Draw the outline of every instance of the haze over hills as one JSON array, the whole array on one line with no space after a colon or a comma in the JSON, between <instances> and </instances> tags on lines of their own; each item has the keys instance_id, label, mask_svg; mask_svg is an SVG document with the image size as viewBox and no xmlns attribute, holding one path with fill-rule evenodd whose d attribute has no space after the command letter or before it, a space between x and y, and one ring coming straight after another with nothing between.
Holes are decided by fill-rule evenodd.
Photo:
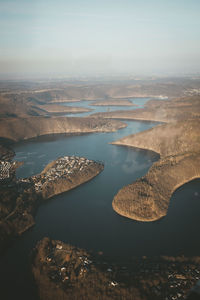
<instances>
[{"instance_id":1,"label":"haze over hills","mask_svg":"<svg viewBox=\"0 0 200 300\"><path fill-rule=\"evenodd\" d=\"M161 78L156 76L147 78L142 77L140 78L135 78L131 76L127 78L114 77L110 79L100 78L96 80L88 78L84 80L80 78L72 80L62 79L56 80L56 78L51 80L25 81L27 80L19 81L0 81L0 93L3 95L10 95L15 94L15 98L19 93L21 97L25 97L30 100L50 102L58 100L69 100L86 99L90 100L95 99L118 98L144 96L158 96L162 95L170 97L179 97L187 94L198 93L200 78L200 76L196 75L194 76L188 75L184 77L165 77Z\"/></svg>"},{"instance_id":2,"label":"haze over hills","mask_svg":"<svg viewBox=\"0 0 200 300\"><path fill-rule=\"evenodd\" d=\"M19 116L32 115L43 115L47 114L45 107L48 110L47 106L42 106L49 104L82 100L108 100L135 97L170 97L191 96L200 93L199 87L200 83L200 79L197 77L193 78L168 78L148 80L143 79L137 80L132 79L128 80L105 82L100 81L99 83L89 81L83 82L83 81L71 83L64 80L47 82L23 82L12 82L0 81L0 95L1 115ZM151 101L148 105L153 105Z\"/></svg>"}]
</instances>

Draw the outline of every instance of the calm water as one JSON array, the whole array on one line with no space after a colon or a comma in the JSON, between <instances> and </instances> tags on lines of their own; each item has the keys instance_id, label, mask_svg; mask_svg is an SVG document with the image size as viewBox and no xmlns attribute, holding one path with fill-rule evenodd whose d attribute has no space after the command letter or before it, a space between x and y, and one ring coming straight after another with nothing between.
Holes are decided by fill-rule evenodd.
<instances>
[{"instance_id":1,"label":"calm water","mask_svg":"<svg viewBox=\"0 0 200 300\"><path fill-rule=\"evenodd\" d=\"M88 116L93 113L100 112L109 112L119 110L127 110L139 108L143 107L143 105L151 98L135 98L133 99L129 99L132 103L138 105L136 106L123 106L125 107L119 106L92 106L92 101L85 101L87 100L76 102L69 102L63 103L60 105L68 106L72 106L88 108L94 111L84 113L74 114L66 114L66 116L74 116L78 117L79 116L83 117Z\"/></svg>"},{"instance_id":2,"label":"calm water","mask_svg":"<svg viewBox=\"0 0 200 300\"><path fill-rule=\"evenodd\" d=\"M104 171L91 181L75 189L51 199L40 207L36 216L36 225L17 240L1 261L2 287L8 299L12 298L13 294L21 299L35 299L33 285L28 274L28 265L29 253L38 240L46 236L66 242L89 250L102 251L107 255L117 260L136 255L176 255L180 254L191 255L200 255L200 241L197 237L197 230L200 224L199 212L200 208L200 180L196 180L178 189L174 194L171 200L168 215L159 221L150 223L142 223L124 218L116 214L112 209L111 203L114 196L120 188L132 182L145 174L154 161L159 157L152 153L124 147L119 147L108 144L111 142L129 134L139 132L155 126L155 123L129 121L127 128L119 130L114 133L101 133L76 136L46 138L20 143L15 146L16 159L25 161L24 165L18 169L17 176L24 177L39 173L47 163L60 156L67 155L76 155L85 156L91 159L100 160L105 163ZM13 290L8 289L8 285L13 285ZM32 298L29 296L33 293Z\"/></svg>"}]
</instances>

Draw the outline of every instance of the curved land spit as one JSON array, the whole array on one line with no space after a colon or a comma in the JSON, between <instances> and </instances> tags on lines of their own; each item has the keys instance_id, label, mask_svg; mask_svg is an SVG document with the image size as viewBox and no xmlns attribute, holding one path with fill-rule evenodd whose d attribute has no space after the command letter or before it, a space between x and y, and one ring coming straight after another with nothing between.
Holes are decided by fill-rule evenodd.
<instances>
[{"instance_id":1,"label":"curved land spit","mask_svg":"<svg viewBox=\"0 0 200 300\"><path fill-rule=\"evenodd\" d=\"M140 133L128 136L111 144L120 145L150 150L159 153L161 158L158 162L154 163L147 174L135 182L121 189L114 198L112 205L114 210L121 215L140 221L154 221L166 215L168 208L171 195L180 186L192 180L200 177L200 128L199 107L195 98L195 104L192 111L191 106L192 100L184 102L184 114L185 118L183 118L183 112L177 114L177 119L176 121L161 125ZM168 105L173 112L174 116L173 103ZM156 106L153 100L150 106ZM193 120L187 117L193 115ZM162 105L165 107L166 103Z\"/></svg>"},{"instance_id":2,"label":"curved land spit","mask_svg":"<svg viewBox=\"0 0 200 300\"><path fill-rule=\"evenodd\" d=\"M95 161L89 160L83 157L65 156L54 161L47 165L43 171L38 175L23 179L16 180L14 172L17 167L15 163L0 161L0 184L1 182L0 195L1 199L5 199L1 203L0 207L1 211L0 220L0 252L10 243L11 239L21 234L35 224L34 218L38 205L44 200L74 188L90 180L99 174L104 168L103 164Z\"/></svg>"},{"instance_id":3,"label":"curved land spit","mask_svg":"<svg viewBox=\"0 0 200 300\"><path fill-rule=\"evenodd\" d=\"M112 204L115 211L119 214L138 221L154 221L166 215L172 193L179 187L187 182L200 177L200 153L193 154L185 154L174 156L169 156L154 163L146 175L135 182L121 189L115 197Z\"/></svg>"},{"instance_id":4,"label":"curved land spit","mask_svg":"<svg viewBox=\"0 0 200 300\"><path fill-rule=\"evenodd\" d=\"M38 193L42 193L42 198L47 199L56 195L67 191L83 183L88 181L100 173L104 169L103 164L95 162L96 161L89 160L83 157L69 156L65 156L54 161L47 165L40 175L32 176L30 180L34 182L35 188Z\"/></svg>"}]
</instances>

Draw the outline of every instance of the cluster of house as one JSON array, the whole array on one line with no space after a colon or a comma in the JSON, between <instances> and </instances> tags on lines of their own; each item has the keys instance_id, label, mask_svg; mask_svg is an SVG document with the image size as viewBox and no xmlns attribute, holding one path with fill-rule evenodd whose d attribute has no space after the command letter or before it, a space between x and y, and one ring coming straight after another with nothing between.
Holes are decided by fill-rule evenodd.
<instances>
[{"instance_id":1,"label":"cluster of house","mask_svg":"<svg viewBox=\"0 0 200 300\"><path fill-rule=\"evenodd\" d=\"M50 278L54 281L58 281L57 282L61 281L64 283L69 283L71 278L70 277L70 273L68 269L69 268L70 260L68 257L69 254L66 254L66 262L60 265L58 265L56 271L55 269L49 273ZM78 271L77 275L79 278L84 277L86 273L90 271L90 268L93 263L94 262L85 255L80 255L77 257L79 261L79 266L76 264ZM68 251L59 243L58 242L53 250L52 248L52 253L46 257L47 264L48 263L53 263L54 266L56 263L55 251L56 251L56 255L63 255L63 253L68 253ZM119 283L114 280L110 280L109 282L108 280L108 285L112 287L116 287ZM112 273L112 269L108 267L107 272ZM73 266L73 261L72 264Z\"/></svg>"},{"instance_id":2,"label":"cluster of house","mask_svg":"<svg viewBox=\"0 0 200 300\"><path fill-rule=\"evenodd\" d=\"M145 273L165 273L167 282L163 283L159 283L152 287L152 292L158 297L163 297L164 300L176 300L185 299L185 291L191 289L194 285L200 278L200 270L198 266L194 268L189 265L181 265L181 263L175 263L171 267L168 265L165 266L158 263L153 263L149 265L141 267L140 272L144 274Z\"/></svg>"},{"instance_id":3,"label":"cluster of house","mask_svg":"<svg viewBox=\"0 0 200 300\"><path fill-rule=\"evenodd\" d=\"M42 185L46 182L54 181L56 179L68 176L70 176L74 173L78 171L82 171L83 170L90 165L96 163L93 161L83 157L71 156L64 156L64 157L57 159L53 164L46 172L39 175L33 176L32 177L33 183L34 181L36 191L41 191L42 187Z\"/></svg>"},{"instance_id":4,"label":"cluster of house","mask_svg":"<svg viewBox=\"0 0 200 300\"><path fill-rule=\"evenodd\" d=\"M193 95L200 95L200 88L192 88L194 89L189 89L185 91L184 90L184 94L192 96Z\"/></svg>"},{"instance_id":5,"label":"cluster of house","mask_svg":"<svg viewBox=\"0 0 200 300\"><path fill-rule=\"evenodd\" d=\"M195 284L197 281L200 287L200 270L198 265L196 266L179 262L175 262L170 266L166 263L167 264L158 262L141 262L133 272L126 266L122 266L118 268L118 273L133 277L133 279L136 275L138 280L142 279L141 281L151 278L151 274L158 274L158 279L160 274L162 274L162 280L155 280L155 284L151 287L151 292L155 295L156 299L171 300L178 300L185 299L185 294L187 294ZM63 256L63 253L67 253L68 251L63 244L57 243L52 250L51 254L46 257L46 261L53 264L58 266L50 275L50 279L60 282L66 283L70 281L70 273L69 269L73 267L74 262L69 259L67 254L66 255L66 261L60 264L56 263L57 259L55 256ZM85 255L77 253L76 266L78 270L77 277L84 277L85 274L90 271L95 263L90 258ZM115 272L115 266L107 263L103 262L104 267L106 272L110 273L108 285L115 288L121 284L113 279L112 281L112 276Z\"/></svg>"},{"instance_id":6,"label":"cluster of house","mask_svg":"<svg viewBox=\"0 0 200 300\"><path fill-rule=\"evenodd\" d=\"M71 251L68 250L59 243L57 243L55 247L56 248L52 248L52 251L46 258L47 263L55 265L57 260L56 256L57 257L65 255L65 260L61 265L57 265L57 268L50 272L50 278L55 281L69 282L70 278L70 271L67 269L72 269L68 266L71 265L73 268L74 261L70 259ZM78 272L77 276L82 277L89 271L89 266L93 263L88 257L84 255L81 255L77 257L79 260Z\"/></svg>"},{"instance_id":7,"label":"cluster of house","mask_svg":"<svg viewBox=\"0 0 200 300\"><path fill-rule=\"evenodd\" d=\"M166 96L160 95L155 98L157 98L163 100L167 100L169 98Z\"/></svg>"},{"instance_id":8,"label":"cluster of house","mask_svg":"<svg viewBox=\"0 0 200 300\"><path fill-rule=\"evenodd\" d=\"M8 179L10 176L10 170L12 166L12 162L11 164L10 162L1 160L0 163L0 180Z\"/></svg>"},{"instance_id":9,"label":"cluster of house","mask_svg":"<svg viewBox=\"0 0 200 300\"><path fill-rule=\"evenodd\" d=\"M72 262L70 262L70 258L69 252L65 247L65 246L58 242L52 249L52 252L46 258L47 263L51 264L56 265L57 258L54 256L58 256L61 255L62 257L65 252L66 254L66 261L60 265L57 265L57 269L55 271L55 269L49 273L51 279L58 282L69 283L70 281L70 273L68 269L70 269L69 265L72 263L72 266L74 263L72 258ZM78 271L77 275L79 278L84 277L87 272L90 272L92 266L94 262L87 256L82 254L81 255L77 253L76 270L78 269ZM108 282L108 286L115 287L119 285L118 281L113 280L109 280ZM106 264L107 266L106 272L112 274L113 271L111 267L106 263L104 263L104 267Z\"/></svg>"}]
</instances>

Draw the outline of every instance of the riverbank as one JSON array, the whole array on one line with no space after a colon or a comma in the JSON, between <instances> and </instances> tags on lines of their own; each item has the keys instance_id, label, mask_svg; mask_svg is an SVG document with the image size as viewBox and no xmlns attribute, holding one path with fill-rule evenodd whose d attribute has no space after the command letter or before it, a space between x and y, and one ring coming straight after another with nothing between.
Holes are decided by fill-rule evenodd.
<instances>
[{"instance_id":1,"label":"riverbank","mask_svg":"<svg viewBox=\"0 0 200 300\"><path fill-rule=\"evenodd\" d=\"M65 156L67 157L60 158L47 165L43 171L39 174L31 177L17 180L14 175L15 168L11 166L16 165L15 162L11 163L5 161L1 161L0 168L0 179L1 183L0 192L1 200L0 239L0 252L2 252L10 243L14 238L20 235L35 224L34 217L40 203L56 195L70 190L90 180L99 174L103 169L103 164L81 157L75 157Z\"/></svg>"},{"instance_id":2,"label":"riverbank","mask_svg":"<svg viewBox=\"0 0 200 300\"><path fill-rule=\"evenodd\" d=\"M168 124L161 124L154 127L145 131L130 135L119 140L112 142L113 145L127 146L132 147L150 150L159 154L161 158L173 155L196 152L200 151L200 144L199 140L200 136L199 130L200 126L200 118L193 119L188 119L181 121L172 122Z\"/></svg>"},{"instance_id":3,"label":"riverbank","mask_svg":"<svg viewBox=\"0 0 200 300\"><path fill-rule=\"evenodd\" d=\"M113 120L107 120L99 118L98 119L94 118L66 117L29 117L25 118L0 118L0 137L5 139L9 139L15 142L45 135L55 134L70 133L81 133L104 132L111 132L126 127L126 124L119 121Z\"/></svg>"},{"instance_id":4,"label":"riverbank","mask_svg":"<svg viewBox=\"0 0 200 300\"><path fill-rule=\"evenodd\" d=\"M177 115L177 120L169 123L157 126L149 130L133 135L131 135L111 144L132 147L154 151L160 155L160 160L154 164L146 175L135 182L121 189L114 198L112 205L114 210L118 213L129 218L140 221L154 221L159 219L167 214L170 198L175 190L182 185L192 180L200 177L200 134L199 130L200 126L200 120L196 107L199 106L199 100L195 97L194 102L197 104L191 109L191 103L184 101L185 110ZM160 107L160 105L153 101L150 105ZM167 104L167 106L171 105L172 112L175 104ZM166 103L163 103L163 109L165 109ZM175 110L180 110L178 105ZM194 118L190 118L192 114ZM177 113L173 112L174 116ZM185 117L183 119L183 113Z\"/></svg>"},{"instance_id":5,"label":"riverbank","mask_svg":"<svg viewBox=\"0 0 200 300\"><path fill-rule=\"evenodd\" d=\"M117 213L121 215L138 221L155 221L163 217L167 214L171 196L176 189L186 183L192 180L200 177L200 152L196 153L171 156L161 159L152 166L146 175L135 182L122 188L113 199L112 206Z\"/></svg>"},{"instance_id":6,"label":"riverbank","mask_svg":"<svg viewBox=\"0 0 200 300\"><path fill-rule=\"evenodd\" d=\"M103 299L131 299L140 300L181 299L185 298L189 291L195 284L200 277L200 257L187 258L183 257L160 257L150 258L146 257L138 258L132 258L123 262L117 263L109 260L100 252L96 254L88 252L84 250L56 240L52 240L45 238L37 244L32 254L32 270L38 289L38 293L41 300L52 300L56 298L63 299L75 299L92 300L96 298Z\"/></svg>"}]
</instances>

